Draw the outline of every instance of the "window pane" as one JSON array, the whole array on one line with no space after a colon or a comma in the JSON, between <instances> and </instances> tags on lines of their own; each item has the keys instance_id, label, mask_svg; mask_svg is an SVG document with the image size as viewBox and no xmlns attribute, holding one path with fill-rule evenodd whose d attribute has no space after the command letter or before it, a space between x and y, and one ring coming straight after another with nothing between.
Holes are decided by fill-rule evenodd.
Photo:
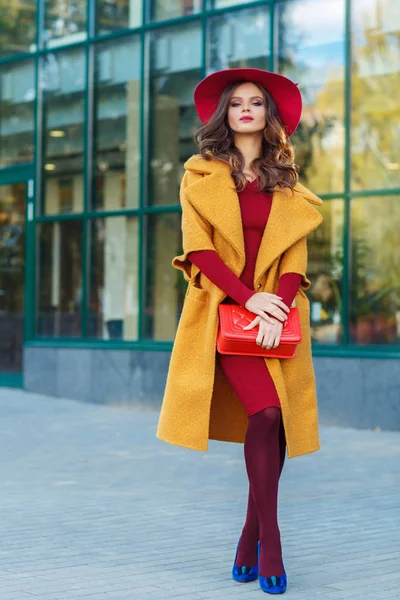
<instances>
[{"instance_id":1,"label":"window pane","mask_svg":"<svg viewBox=\"0 0 400 600\"><path fill-rule=\"evenodd\" d=\"M84 99L85 77L85 55L82 49L65 52L45 55L42 59L43 113L43 147L44 173L43 178L44 200L44 214L52 214L78 212L83 211L83 159L84 137Z\"/></svg>"},{"instance_id":2,"label":"window pane","mask_svg":"<svg viewBox=\"0 0 400 600\"><path fill-rule=\"evenodd\" d=\"M351 199L351 239L352 243L351 264L351 281L350 340L355 344L398 344L400 340L400 266L399 262L400 252L400 196L378 197Z\"/></svg>"},{"instance_id":3,"label":"window pane","mask_svg":"<svg viewBox=\"0 0 400 600\"><path fill-rule=\"evenodd\" d=\"M2 65L0 69L0 102L1 106L0 115L0 167L32 161L34 154L34 102L35 98L34 65L32 61L24 61L13 64Z\"/></svg>"},{"instance_id":4,"label":"window pane","mask_svg":"<svg viewBox=\"0 0 400 600\"><path fill-rule=\"evenodd\" d=\"M343 244L344 202L340 199L326 201L319 209L324 219L318 229L311 233L308 238L308 268L307 273L312 283L311 287L307 293L310 303L311 336L314 343L331 344L341 343L342 331L341 319L342 303L342 280Z\"/></svg>"},{"instance_id":5,"label":"window pane","mask_svg":"<svg viewBox=\"0 0 400 600\"><path fill-rule=\"evenodd\" d=\"M94 157L95 179L93 203L95 209L110 210L125 207L137 207L139 203L140 137L140 44L139 37L122 41L100 45L96 51L95 135L94 140Z\"/></svg>"},{"instance_id":6,"label":"window pane","mask_svg":"<svg viewBox=\"0 0 400 600\"><path fill-rule=\"evenodd\" d=\"M102 34L111 33L118 30L126 28L132 28L139 27L142 22L142 4L143 0L97 0L96 4L97 16L97 25L98 33Z\"/></svg>"},{"instance_id":7,"label":"window pane","mask_svg":"<svg viewBox=\"0 0 400 600\"><path fill-rule=\"evenodd\" d=\"M26 0L22 3L12 2L10 6L10 0L0 0L0 58L9 55L17 54L23 52L36 51L35 41L36 37L36 22L37 0Z\"/></svg>"},{"instance_id":8,"label":"window pane","mask_svg":"<svg viewBox=\"0 0 400 600\"><path fill-rule=\"evenodd\" d=\"M86 29L86 0L61 1L59 0L45 0L45 19L44 30L42 33L42 46L52 47L81 41L87 38Z\"/></svg>"},{"instance_id":9,"label":"window pane","mask_svg":"<svg viewBox=\"0 0 400 600\"><path fill-rule=\"evenodd\" d=\"M14 183L13 185L0 185L0 323L0 373L21 373L23 361L22 355L24 336L23 326L24 322L24 284L25 262L25 220L26 198L26 183Z\"/></svg>"},{"instance_id":10,"label":"window pane","mask_svg":"<svg viewBox=\"0 0 400 600\"><path fill-rule=\"evenodd\" d=\"M52 223L43 223L38 226L39 251L38 260L38 310L36 326L38 335L56 337L81 337L81 309L82 275L81 265L82 253L82 223L78 221L64 221Z\"/></svg>"},{"instance_id":11,"label":"window pane","mask_svg":"<svg viewBox=\"0 0 400 600\"><path fill-rule=\"evenodd\" d=\"M91 259L90 268L90 280L88 321L88 336L106 339L136 340L138 337L138 219L122 216L92 220L90 226L91 239L90 252Z\"/></svg>"},{"instance_id":12,"label":"window pane","mask_svg":"<svg viewBox=\"0 0 400 600\"><path fill-rule=\"evenodd\" d=\"M157 20L162 20L175 18L201 12L202 0L150 0L152 11L152 19Z\"/></svg>"},{"instance_id":13,"label":"window pane","mask_svg":"<svg viewBox=\"0 0 400 600\"><path fill-rule=\"evenodd\" d=\"M207 0L207 6L209 9L216 8L222 8L239 5L248 3L254 1L252 0Z\"/></svg>"},{"instance_id":14,"label":"window pane","mask_svg":"<svg viewBox=\"0 0 400 600\"><path fill-rule=\"evenodd\" d=\"M150 140L150 168L148 188L150 204L178 204L180 180L183 174L183 164L192 154L197 152L193 139L196 128L200 124L193 103L193 90L201 78L201 32L198 24L191 24L162 30L151 34L151 67Z\"/></svg>"},{"instance_id":15,"label":"window pane","mask_svg":"<svg viewBox=\"0 0 400 600\"><path fill-rule=\"evenodd\" d=\"M303 97L303 113L299 128L292 138L296 152L296 162L300 168L300 175L302 182L318 194L337 192L343 191L344 183L344 67L345 57L344 34L345 12L344 0L325 0L322 11L320 0L302 0L291 2L285 2L278 5L279 25L278 35L279 59L278 71L298 83Z\"/></svg>"},{"instance_id":16,"label":"window pane","mask_svg":"<svg viewBox=\"0 0 400 600\"><path fill-rule=\"evenodd\" d=\"M144 337L156 340L172 340L175 336L177 325L182 307L187 285L181 272L171 268L171 261L174 256L180 253L182 244L181 235L181 213L167 213L147 216L146 261L146 277L144 327Z\"/></svg>"},{"instance_id":17,"label":"window pane","mask_svg":"<svg viewBox=\"0 0 400 600\"><path fill-rule=\"evenodd\" d=\"M221 69L245 67L268 69L269 63L268 59L270 47L269 16L269 11L267 7L261 7L253 9L245 10L240 12L226 13L220 16L209 19L209 39L207 60L208 74Z\"/></svg>"},{"instance_id":18,"label":"window pane","mask_svg":"<svg viewBox=\"0 0 400 600\"><path fill-rule=\"evenodd\" d=\"M400 122L399 99L400 75L400 16L399 3L395 1L383 2L376 0L354 0L352 5L353 9L352 104L352 189L372 189L400 187Z\"/></svg>"}]
</instances>

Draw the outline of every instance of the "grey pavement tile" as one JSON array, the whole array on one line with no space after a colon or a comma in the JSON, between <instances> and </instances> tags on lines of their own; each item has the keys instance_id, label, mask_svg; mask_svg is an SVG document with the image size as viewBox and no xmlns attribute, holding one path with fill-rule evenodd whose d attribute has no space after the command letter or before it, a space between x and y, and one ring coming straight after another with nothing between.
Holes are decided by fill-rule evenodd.
<instances>
[{"instance_id":1,"label":"grey pavement tile","mask_svg":"<svg viewBox=\"0 0 400 600\"><path fill-rule=\"evenodd\" d=\"M374 571L370 572L365 571L364 574L360 573L358 577L353 577L346 581L341 578L337 582L326 583L326 587L334 589L345 590L369 588L370 590L373 586L377 586L382 591L389 589L395 586L400 586L400 573L399 571L388 573L382 575L378 572Z\"/></svg>"},{"instance_id":2,"label":"grey pavement tile","mask_svg":"<svg viewBox=\"0 0 400 600\"><path fill-rule=\"evenodd\" d=\"M22 592L18 592L16 595L12 593L4 593L2 592L1 596L2 600L33 600L37 599L37 596L34 596L30 594Z\"/></svg>"},{"instance_id":3,"label":"grey pavement tile","mask_svg":"<svg viewBox=\"0 0 400 600\"><path fill-rule=\"evenodd\" d=\"M399 585L389 590L385 590L383 593L375 588L371 589L371 588L366 591L354 594L345 598L345 600L373 600L377 599L390 600L398 600L400 596L399 591Z\"/></svg>"}]
</instances>

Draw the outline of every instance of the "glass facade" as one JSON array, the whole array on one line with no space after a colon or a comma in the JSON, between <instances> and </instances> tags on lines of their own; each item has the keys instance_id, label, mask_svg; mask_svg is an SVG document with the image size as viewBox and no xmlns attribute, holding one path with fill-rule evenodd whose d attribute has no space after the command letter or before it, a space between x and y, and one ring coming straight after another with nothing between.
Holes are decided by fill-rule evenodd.
<instances>
[{"instance_id":1,"label":"glass facade","mask_svg":"<svg viewBox=\"0 0 400 600\"><path fill-rule=\"evenodd\" d=\"M36 96L35 83L34 60L29 60L20 62L0 64L0 103L1 107L0 116L0 168L32 161L34 157L34 104Z\"/></svg>"},{"instance_id":2,"label":"glass facade","mask_svg":"<svg viewBox=\"0 0 400 600\"><path fill-rule=\"evenodd\" d=\"M41 58L41 90L43 101L42 119L43 137L42 152L43 162L42 166L43 198L43 213L48 215L72 212L82 212L84 191L83 172L84 133L85 73L86 60L84 50L80 48L54 53L46 53Z\"/></svg>"},{"instance_id":3,"label":"glass facade","mask_svg":"<svg viewBox=\"0 0 400 600\"><path fill-rule=\"evenodd\" d=\"M322 11L320 0L72 0L17 0L10 4L0 0L0 255L0 286L11 290L7 300L2 296L2 331L12 319L19 321L15 335L37 343L124 347L169 348L175 334L186 288L182 274L171 267L172 257L181 252L179 188L184 163L196 150L192 136L199 124L193 104L193 88L206 74L222 69L247 66L277 71L298 82L304 98L301 124L293 137L301 181L323 199L323 225L309 237L310 308L314 353L362 355L400 351L400 145L400 115L398 98L400 86L400 13L397 0L326 0ZM9 371L21 364L21 353L7 354L13 337L2 335L1 361L10 360ZM13 251L15 260L10 271L10 226L24 228ZM25 326L22 318L25 271ZM9 184L9 173L21 174Z\"/></svg>"},{"instance_id":4,"label":"glass facade","mask_svg":"<svg viewBox=\"0 0 400 600\"><path fill-rule=\"evenodd\" d=\"M399 94L400 66L399 34L400 28L400 16L399 5L394 0L384 2L382 6L370 0L354 0L353 5L353 33L354 47L351 76L352 108L351 186L353 190L366 190L396 188L400 187L400 139L398 134L400 127Z\"/></svg>"},{"instance_id":5,"label":"glass facade","mask_svg":"<svg viewBox=\"0 0 400 600\"><path fill-rule=\"evenodd\" d=\"M96 45L95 53L94 133L93 137L94 159L94 184L92 188L92 208L96 210L113 210L127 207L134 208L139 206L140 137L140 44L139 35L118 41L113 41Z\"/></svg>"},{"instance_id":6,"label":"glass facade","mask_svg":"<svg viewBox=\"0 0 400 600\"><path fill-rule=\"evenodd\" d=\"M22 353L23 331L24 301L25 242L25 215L26 183L16 183L0 186L0 313L0 371L7 371L13 373L21 371L22 367Z\"/></svg>"},{"instance_id":7,"label":"glass facade","mask_svg":"<svg viewBox=\"0 0 400 600\"><path fill-rule=\"evenodd\" d=\"M142 13L143 7L142 2L145 0L120 0L111 2L108 0L97 0L96 7L96 29L99 34L110 34L114 32L129 28L135 28L140 26L142 22Z\"/></svg>"},{"instance_id":8,"label":"glass facade","mask_svg":"<svg viewBox=\"0 0 400 600\"><path fill-rule=\"evenodd\" d=\"M149 215L146 220L146 245L147 249L146 264L146 278L144 317L144 336L151 339L160 340L172 340L175 334L176 326L185 293L186 283L176 278L174 269L170 269L171 259L181 242L180 233L180 213L171 213Z\"/></svg>"},{"instance_id":9,"label":"glass facade","mask_svg":"<svg viewBox=\"0 0 400 600\"><path fill-rule=\"evenodd\" d=\"M0 0L0 58L14 55L18 53L33 52L36 50L36 38L37 30L36 26L37 20L37 0L28 0L13 2L10 3L9 0Z\"/></svg>"},{"instance_id":10,"label":"glass facade","mask_svg":"<svg viewBox=\"0 0 400 600\"><path fill-rule=\"evenodd\" d=\"M197 118L191 93L201 77L201 29L199 23L190 23L182 26L158 30L151 35L150 56L151 56L150 71L149 152L147 199L148 204L159 205L176 205L180 179L183 173L183 164L188 156L195 152L193 137L197 124Z\"/></svg>"},{"instance_id":11,"label":"glass facade","mask_svg":"<svg viewBox=\"0 0 400 600\"><path fill-rule=\"evenodd\" d=\"M138 339L138 262L133 258L138 256L138 221L136 217L120 216L91 220L89 224L90 252L88 303L88 337L92 337L104 339L134 340Z\"/></svg>"},{"instance_id":12,"label":"glass facade","mask_svg":"<svg viewBox=\"0 0 400 600\"><path fill-rule=\"evenodd\" d=\"M398 344L400 340L399 320L400 316L400 272L399 268L400 246L399 226L400 214L400 196L394 195L353 199L351 207L351 277L350 334L352 343L365 344Z\"/></svg>"},{"instance_id":13,"label":"glass facade","mask_svg":"<svg viewBox=\"0 0 400 600\"><path fill-rule=\"evenodd\" d=\"M343 287L343 234L345 205L343 199L331 199L325 201L323 205L319 207L324 219L320 227L309 236L308 243L308 275L312 282L308 295L310 302L310 315L312 326L311 333L313 342L334 345L340 344L342 340L342 331L343 305L342 301Z\"/></svg>"},{"instance_id":14,"label":"glass facade","mask_svg":"<svg viewBox=\"0 0 400 600\"><path fill-rule=\"evenodd\" d=\"M37 228L38 250L37 275L37 287L38 295L37 302L36 331L38 336L65 337L81 337L82 283L82 222L77 220L41 223Z\"/></svg>"},{"instance_id":15,"label":"glass facade","mask_svg":"<svg viewBox=\"0 0 400 600\"><path fill-rule=\"evenodd\" d=\"M150 18L153 20L160 20L173 19L201 12L202 0L147 0L150 10Z\"/></svg>"},{"instance_id":16,"label":"glass facade","mask_svg":"<svg viewBox=\"0 0 400 600\"><path fill-rule=\"evenodd\" d=\"M40 34L43 47L53 47L70 43L78 42L87 37L87 22L86 18L87 12L87 5L86 0L44 0L44 27Z\"/></svg>"},{"instance_id":17,"label":"glass facade","mask_svg":"<svg viewBox=\"0 0 400 600\"><path fill-rule=\"evenodd\" d=\"M283 2L278 4L278 54L277 59L278 71L299 83L303 98L303 111L301 123L293 138L296 151L296 161L299 166L303 183L320 194L339 193L344 191L345 137L344 119L345 111L345 0L325 0L322 12L320 0L296 0L291 2ZM314 21L318 15L318 22Z\"/></svg>"},{"instance_id":18,"label":"glass facade","mask_svg":"<svg viewBox=\"0 0 400 600\"><path fill-rule=\"evenodd\" d=\"M271 10L269 6L262 6L251 9L243 9L239 15L235 12L225 12L208 20L207 68L207 74L223 69L248 67L253 68L268 69L270 56L270 14Z\"/></svg>"}]
</instances>

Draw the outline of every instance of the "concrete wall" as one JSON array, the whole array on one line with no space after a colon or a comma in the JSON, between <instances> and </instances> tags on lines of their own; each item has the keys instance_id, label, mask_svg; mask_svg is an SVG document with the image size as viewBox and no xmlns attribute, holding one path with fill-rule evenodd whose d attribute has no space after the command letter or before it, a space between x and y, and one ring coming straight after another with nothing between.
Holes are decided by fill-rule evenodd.
<instances>
[{"instance_id":1,"label":"concrete wall","mask_svg":"<svg viewBox=\"0 0 400 600\"><path fill-rule=\"evenodd\" d=\"M36 348L29 347L24 349L24 388L29 391L88 402L130 405L134 408L156 410L160 408L170 357L170 352L113 350ZM314 361L318 391L319 415L321 424L347 426L358 428L380 428L388 430L400 430L400 361L392 359L365 359L316 357Z\"/></svg>"}]
</instances>

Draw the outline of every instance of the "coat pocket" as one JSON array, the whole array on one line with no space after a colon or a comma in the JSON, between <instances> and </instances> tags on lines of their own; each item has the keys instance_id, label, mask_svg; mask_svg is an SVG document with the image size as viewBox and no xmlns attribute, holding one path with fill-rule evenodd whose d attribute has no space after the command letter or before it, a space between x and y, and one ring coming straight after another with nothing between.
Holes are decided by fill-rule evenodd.
<instances>
[{"instance_id":1,"label":"coat pocket","mask_svg":"<svg viewBox=\"0 0 400 600\"><path fill-rule=\"evenodd\" d=\"M180 319L180 325L186 328L199 328L204 326L207 320L208 308L208 297L209 295L207 290L190 285L187 292L184 303Z\"/></svg>"}]
</instances>

